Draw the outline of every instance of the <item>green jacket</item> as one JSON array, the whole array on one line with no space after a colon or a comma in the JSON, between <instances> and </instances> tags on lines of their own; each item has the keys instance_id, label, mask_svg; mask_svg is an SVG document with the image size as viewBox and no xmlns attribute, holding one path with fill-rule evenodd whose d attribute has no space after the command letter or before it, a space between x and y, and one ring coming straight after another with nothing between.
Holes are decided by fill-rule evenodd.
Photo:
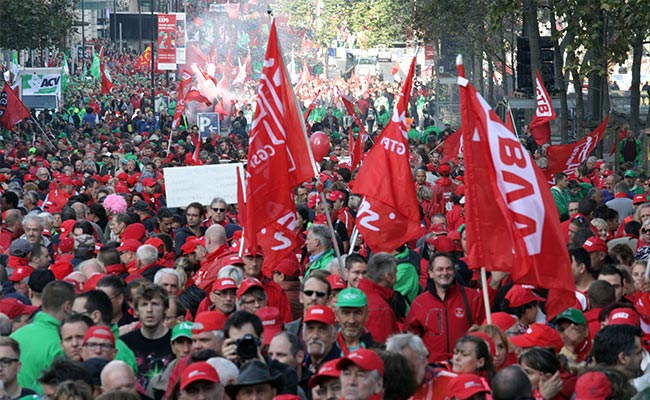
<instances>
[{"instance_id":1,"label":"green jacket","mask_svg":"<svg viewBox=\"0 0 650 400\"><path fill-rule=\"evenodd\" d=\"M642 143L638 139L634 139L635 144L636 154L634 162L638 165L641 163L642 149ZM627 140L627 137L625 140L621 140L618 144L619 162L624 162L623 153Z\"/></svg>"},{"instance_id":2,"label":"green jacket","mask_svg":"<svg viewBox=\"0 0 650 400\"><path fill-rule=\"evenodd\" d=\"M112 331L116 339L116 345L117 353L115 357L115 360L123 361L130 366L133 370L135 375L137 376L138 372L137 360L133 352L119 337L119 328L117 324L113 324L111 327L111 331Z\"/></svg>"},{"instance_id":3,"label":"green jacket","mask_svg":"<svg viewBox=\"0 0 650 400\"><path fill-rule=\"evenodd\" d=\"M409 255L409 249L405 248L403 251L395 256L397 263L397 269L396 280L393 289L401 294L408 299L409 305L418 295L420 290L418 273L411 261Z\"/></svg>"},{"instance_id":4,"label":"green jacket","mask_svg":"<svg viewBox=\"0 0 650 400\"><path fill-rule=\"evenodd\" d=\"M54 359L60 356L65 356L60 344L60 337L58 333L58 328L61 321L42 311L36 314L32 323L25 326L9 335L19 343L21 352L20 359L22 366L18 376L18 383L22 387L31 389L42 395L42 386L36 381L43 370L49 368Z\"/></svg>"},{"instance_id":5,"label":"green jacket","mask_svg":"<svg viewBox=\"0 0 650 400\"><path fill-rule=\"evenodd\" d=\"M571 201L579 201L583 198L587 196L588 192L594 187L590 184L585 182L580 182L579 185L579 189L576 194L577 195L572 195L571 193L567 191L566 195L568 196L570 202Z\"/></svg>"},{"instance_id":6,"label":"green jacket","mask_svg":"<svg viewBox=\"0 0 650 400\"><path fill-rule=\"evenodd\" d=\"M331 247L330 249L326 251L313 262L310 264L305 272L303 280L307 279L310 273L316 270L326 270L327 265L335 256L334 251Z\"/></svg>"},{"instance_id":7,"label":"green jacket","mask_svg":"<svg viewBox=\"0 0 650 400\"><path fill-rule=\"evenodd\" d=\"M561 218L563 215L568 216L569 195L566 192L561 190L554 185L551 189L552 194L559 212Z\"/></svg>"}]
</instances>

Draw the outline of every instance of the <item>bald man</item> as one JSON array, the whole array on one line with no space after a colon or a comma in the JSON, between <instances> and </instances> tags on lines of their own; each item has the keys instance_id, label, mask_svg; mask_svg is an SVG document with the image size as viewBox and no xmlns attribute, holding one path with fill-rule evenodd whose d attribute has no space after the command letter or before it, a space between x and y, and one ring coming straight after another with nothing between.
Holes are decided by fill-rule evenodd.
<instances>
[{"instance_id":1,"label":"bald man","mask_svg":"<svg viewBox=\"0 0 650 400\"><path fill-rule=\"evenodd\" d=\"M127 390L137 394L136 378L131 368L124 361L115 360L108 363L103 369L100 376L102 387L102 391L105 392L120 390Z\"/></svg>"},{"instance_id":2,"label":"bald man","mask_svg":"<svg viewBox=\"0 0 650 400\"><path fill-rule=\"evenodd\" d=\"M213 284L216 280L219 269L227 264L224 263L228 257L233 254L227 242L225 229L220 225L216 224L211 226L206 230L204 238L205 244L208 254L202 262L199 270L196 275L195 280L195 285L206 293L209 293Z\"/></svg>"}]
</instances>

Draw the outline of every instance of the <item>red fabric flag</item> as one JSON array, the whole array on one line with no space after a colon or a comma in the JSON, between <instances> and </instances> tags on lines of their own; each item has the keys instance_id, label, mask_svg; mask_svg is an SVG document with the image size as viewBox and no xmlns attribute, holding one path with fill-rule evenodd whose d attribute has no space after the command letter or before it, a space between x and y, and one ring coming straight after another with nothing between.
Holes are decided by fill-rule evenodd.
<instances>
[{"instance_id":1,"label":"red fabric flag","mask_svg":"<svg viewBox=\"0 0 650 400\"><path fill-rule=\"evenodd\" d=\"M257 105L249 138L246 195L247 200L244 235L246 248L255 248L258 243L263 247L265 256L263 270L266 275L271 275L273 264L291 253L296 242L295 230L295 204L291 195L295 186L317 176L316 165L307 142L303 118L297 107L292 88L280 51L275 22L272 22L260 81L257 91Z\"/></svg>"},{"instance_id":2,"label":"red fabric flag","mask_svg":"<svg viewBox=\"0 0 650 400\"><path fill-rule=\"evenodd\" d=\"M304 111L303 118L306 123L307 121L309 116L315 107L317 103L316 102L320 94L320 90L319 90L313 100L310 104L305 112Z\"/></svg>"},{"instance_id":3,"label":"red fabric flag","mask_svg":"<svg viewBox=\"0 0 650 400\"><path fill-rule=\"evenodd\" d=\"M364 142L363 136L359 131L356 141L354 141L354 147L351 159L351 172L355 172L354 171L360 163L363 157L364 149ZM351 133L351 137L353 137L352 135Z\"/></svg>"},{"instance_id":4,"label":"red fabric flag","mask_svg":"<svg viewBox=\"0 0 650 400\"><path fill-rule=\"evenodd\" d=\"M536 71L536 82L537 104L536 112L530 124L530 130L534 139L539 146L550 141L551 132L550 127L550 122L556 118L556 114L553 108L550 96L549 95L545 88L541 77L539 71Z\"/></svg>"},{"instance_id":5,"label":"red fabric flag","mask_svg":"<svg viewBox=\"0 0 650 400\"><path fill-rule=\"evenodd\" d=\"M415 67L415 57L411 63L408 75L402 87L402 93L393 111L392 117L370 152L366 156L354 182L354 191L365 196L358 210L356 222L359 231L373 252L385 251L390 252L410 240L420 232L420 219L417 199L414 190L403 190L413 185L413 179L409 161L406 118Z\"/></svg>"},{"instance_id":6,"label":"red fabric flag","mask_svg":"<svg viewBox=\"0 0 650 400\"><path fill-rule=\"evenodd\" d=\"M359 128L359 133L364 137L364 141L368 139L368 134L363 123L360 120L355 110L353 103L343 95L340 95L342 101L349 115L353 118L354 122Z\"/></svg>"},{"instance_id":7,"label":"red fabric flag","mask_svg":"<svg viewBox=\"0 0 650 400\"><path fill-rule=\"evenodd\" d=\"M185 108L185 100L184 91L186 87L190 84L192 80L192 76L190 72L184 69L181 73L181 77L179 82L176 107L172 123L172 129L176 128L180 125L181 117L184 112Z\"/></svg>"},{"instance_id":8,"label":"red fabric flag","mask_svg":"<svg viewBox=\"0 0 650 400\"><path fill-rule=\"evenodd\" d=\"M149 45L143 52L141 56L138 59L135 64L135 68L149 67L151 64L151 45Z\"/></svg>"},{"instance_id":9,"label":"red fabric flag","mask_svg":"<svg viewBox=\"0 0 650 400\"><path fill-rule=\"evenodd\" d=\"M242 170L241 172L240 167L236 167L237 181L237 202L238 220L242 227L246 225L246 207L244 195L245 193L241 176Z\"/></svg>"},{"instance_id":10,"label":"red fabric flag","mask_svg":"<svg viewBox=\"0 0 650 400\"><path fill-rule=\"evenodd\" d=\"M576 143L570 144L549 146L547 150L548 165L544 172L549 179L554 175L560 172L570 175L575 173L579 165L585 161L603 137L609 120L610 114L591 133Z\"/></svg>"},{"instance_id":11,"label":"red fabric flag","mask_svg":"<svg viewBox=\"0 0 650 400\"><path fill-rule=\"evenodd\" d=\"M15 124L29 117L30 113L29 111L11 89L9 84L5 83L0 94L0 124L7 129L12 129Z\"/></svg>"},{"instance_id":12,"label":"red fabric flag","mask_svg":"<svg viewBox=\"0 0 650 400\"><path fill-rule=\"evenodd\" d=\"M506 115L505 125L508 130L514 133L515 133L515 130L513 122L513 118L510 107L508 106L507 112Z\"/></svg>"},{"instance_id":13,"label":"red fabric flag","mask_svg":"<svg viewBox=\"0 0 650 400\"><path fill-rule=\"evenodd\" d=\"M194 165L202 165L203 163L200 158L200 152L202 147L202 143L203 141L199 132L198 134L198 131L196 135L191 135L191 139L193 143L194 147L194 151L192 155L192 158Z\"/></svg>"},{"instance_id":14,"label":"red fabric flag","mask_svg":"<svg viewBox=\"0 0 650 400\"><path fill-rule=\"evenodd\" d=\"M487 270L508 272L515 283L532 285L549 289L546 311L550 319L576 303L575 286L566 244L560 229L558 212L543 175L528 152L505 126L483 98L464 77L464 69L461 63L458 68L461 97L461 110L464 142L465 180L465 214L467 234L467 256L469 265L476 268L484 266Z\"/></svg>"},{"instance_id":15,"label":"red fabric flag","mask_svg":"<svg viewBox=\"0 0 650 400\"><path fill-rule=\"evenodd\" d=\"M463 146L462 127L450 135L444 140L443 145L443 156L441 161L444 163L451 161L458 164L459 155L463 153Z\"/></svg>"},{"instance_id":16,"label":"red fabric flag","mask_svg":"<svg viewBox=\"0 0 650 400\"><path fill-rule=\"evenodd\" d=\"M113 87L112 80L110 76L106 70L103 62L104 52L104 46L101 46L100 51L99 57L100 63L101 85L101 94L108 94Z\"/></svg>"},{"instance_id":17,"label":"red fabric flag","mask_svg":"<svg viewBox=\"0 0 650 400\"><path fill-rule=\"evenodd\" d=\"M203 103L207 105L207 106L211 106L211 101L202 95L201 95L199 91L194 88L191 88L187 93L184 98L186 102L191 101L195 101Z\"/></svg>"}]
</instances>

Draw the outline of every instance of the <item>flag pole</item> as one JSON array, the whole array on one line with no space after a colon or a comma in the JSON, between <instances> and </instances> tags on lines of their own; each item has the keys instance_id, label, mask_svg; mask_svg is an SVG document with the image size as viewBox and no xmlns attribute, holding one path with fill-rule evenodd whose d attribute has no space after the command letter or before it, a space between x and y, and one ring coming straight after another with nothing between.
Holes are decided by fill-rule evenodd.
<instances>
[{"instance_id":1,"label":"flag pole","mask_svg":"<svg viewBox=\"0 0 650 400\"><path fill-rule=\"evenodd\" d=\"M506 98L507 114L506 118L510 118L516 137L519 139L518 131L514 120L514 116L512 115L511 108L509 102Z\"/></svg>"},{"instance_id":2,"label":"flag pole","mask_svg":"<svg viewBox=\"0 0 650 400\"><path fill-rule=\"evenodd\" d=\"M487 324L492 324L491 308L490 305L488 289L486 272L485 267L481 267L480 271L483 296L484 303L486 315Z\"/></svg>"},{"instance_id":3,"label":"flag pole","mask_svg":"<svg viewBox=\"0 0 650 400\"><path fill-rule=\"evenodd\" d=\"M350 248L348 254L349 255L353 253L354 251L354 243L356 243L356 241L359 235L359 232L356 226L356 224L353 228L352 234L350 240Z\"/></svg>"},{"instance_id":4,"label":"flag pole","mask_svg":"<svg viewBox=\"0 0 650 400\"><path fill-rule=\"evenodd\" d=\"M40 130L46 142L50 148L51 149L56 149L56 148L47 136L47 135L44 131L39 122L30 114L30 119L34 122L35 122L38 127Z\"/></svg>"},{"instance_id":5,"label":"flag pole","mask_svg":"<svg viewBox=\"0 0 650 400\"><path fill-rule=\"evenodd\" d=\"M341 254L336 237L336 233L333 227L333 224L329 210L329 205L324 203L324 209L326 217L329 230L332 237L333 246L337 259L340 269L343 270L344 266L342 261ZM318 194L323 202L327 202L323 194L323 192L319 192Z\"/></svg>"}]
</instances>

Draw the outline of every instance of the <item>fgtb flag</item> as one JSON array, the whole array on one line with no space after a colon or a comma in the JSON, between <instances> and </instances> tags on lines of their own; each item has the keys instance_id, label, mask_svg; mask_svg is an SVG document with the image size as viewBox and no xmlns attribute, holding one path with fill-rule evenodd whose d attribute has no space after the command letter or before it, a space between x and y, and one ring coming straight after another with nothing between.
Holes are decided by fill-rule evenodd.
<instances>
[{"instance_id":1,"label":"fgtb flag","mask_svg":"<svg viewBox=\"0 0 650 400\"><path fill-rule=\"evenodd\" d=\"M556 114L553 108L550 97L544 86L543 81L538 70L536 72L536 88L537 106L535 114L530 124L530 130L533 137L537 144L541 145L550 141L551 132L550 127L550 122L556 118Z\"/></svg>"},{"instance_id":2,"label":"fgtb flag","mask_svg":"<svg viewBox=\"0 0 650 400\"><path fill-rule=\"evenodd\" d=\"M515 283L532 285L549 289L546 311L550 318L575 304L575 286L565 241L560 230L559 217L554 201L543 176L530 155L492 110L488 104L465 78L463 66L459 61L459 77L464 147L466 197L465 212L467 235L467 256L471 267L484 267L488 270L509 272Z\"/></svg>"},{"instance_id":3,"label":"fgtb flag","mask_svg":"<svg viewBox=\"0 0 650 400\"><path fill-rule=\"evenodd\" d=\"M364 199L359 208L356 221L357 228L373 252L391 252L414 237L420 230L420 219L418 205L414 190L403 190L412 186L413 178L409 163L409 149L407 135L406 114L410 96L415 66L415 58L413 58L407 77L404 82L401 95L393 111L392 117L371 151L367 154L354 182L354 191L363 195Z\"/></svg>"},{"instance_id":4,"label":"fgtb flag","mask_svg":"<svg viewBox=\"0 0 650 400\"><path fill-rule=\"evenodd\" d=\"M304 122L298 110L288 75L280 51L275 22L272 22L260 80L257 91L257 105L249 138L246 194L245 241L244 246L254 250L259 242L265 253L264 273L270 275L273 262L290 253L297 244L295 232L295 206L291 194L295 186L316 176L316 166L306 139Z\"/></svg>"},{"instance_id":5,"label":"fgtb flag","mask_svg":"<svg viewBox=\"0 0 650 400\"><path fill-rule=\"evenodd\" d=\"M29 111L11 89L9 84L5 83L0 94L0 124L7 129L12 129L15 124L30 116L30 112Z\"/></svg>"}]
</instances>

